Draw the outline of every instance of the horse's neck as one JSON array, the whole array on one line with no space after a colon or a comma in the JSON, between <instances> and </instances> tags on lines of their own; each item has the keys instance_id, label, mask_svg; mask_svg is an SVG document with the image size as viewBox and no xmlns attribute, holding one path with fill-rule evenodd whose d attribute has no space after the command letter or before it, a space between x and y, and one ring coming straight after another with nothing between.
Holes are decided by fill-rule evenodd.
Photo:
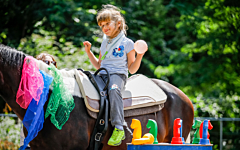
<instances>
[{"instance_id":1,"label":"horse's neck","mask_svg":"<svg viewBox=\"0 0 240 150\"><path fill-rule=\"evenodd\" d=\"M199 138L200 137L199 133L200 135L199 130L199 128L197 128L196 132L193 134L195 135Z\"/></svg>"},{"instance_id":2,"label":"horse's neck","mask_svg":"<svg viewBox=\"0 0 240 150\"><path fill-rule=\"evenodd\" d=\"M18 68L11 68L4 74L6 79L7 77L12 82L9 82L5 81L5 84L3 86L5 87L2 92L5 94L1 94L1 95L5 101L12 109L15 114L16 114L22 121L25 114L26 110L20 107L20 105L16 102L16 98L17 92L21 77L21 74L19 70L16 69Z\"/></svg>"},{"instance_id":3,"label":"horse's neck","mask_svg":"<svg viewBox=\"0 0 240 150\"><path fill-rule=\"evenodd\" d=\"M139 125L135 128L134 127L133 136L134 139L138 139L139 137L138 136L139 134L141 139L142 133L142 129L141 124Z\"/></svg>"},{"instance_id":4,"label":"horse's neck","mask_svg":"<svg viewBox=\"0 0 240 150\"><path fill-rule=\"evenodd\" d=\"M180 126L177 126L177 124L174 128L174 137L180 137Z\"/></svg>"},{"instance_id":5,"label":"horse's neck","mask_svg":"<svg viewBox=\"0 0 240 150\"><path fill-rule=\"evenodd\" d=\"M195 128L196 128L196 133L199 134L199 129L201 124L197 124Z\"/></svg>"},{"instance_id":6,"label":"horse's neck","mask_svg":"<svg viewBox=\"0 0 240 150\"><path fill-rule=\"evenodd\" d=\"M156 124L152 123L150 125L150 129L149 133L150 133L155 137L157 135L156 128Z\"/></svg>"},{"instance_id":7,"label":"horse's neck","mask_svg":"<svg viewBox=\"0 0 240 150\"><path fill-rule=\"evenodd\" d=\"M12 109L17 115L20 119L23 119L24 115L26 110L22 109L17 103L16 100L16 96L21 77L22 67L24 60L25 56L26 55L21 52L17 51L17 50L7 46L3 45L0 44L0 69L1 75L0 77L1 81L0 83L2 83L0 87L0 94L3 98L9 105Z\"/></svg>"}]
</instances>

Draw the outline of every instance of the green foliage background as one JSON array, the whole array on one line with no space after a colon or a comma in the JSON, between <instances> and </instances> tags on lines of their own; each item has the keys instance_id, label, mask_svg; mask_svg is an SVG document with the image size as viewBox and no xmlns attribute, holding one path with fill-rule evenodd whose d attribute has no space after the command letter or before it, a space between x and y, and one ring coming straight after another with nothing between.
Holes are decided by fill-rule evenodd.
<instances>
[{"instance_id":1,"label":"green foliage background","mask_svg":"<svg viewBox=\"0 0 240 150\"><path fill-rule=\"evenodd\" d=\"M5 117L1 116L0 119L0 150L4 150L17 149L19 148L20 138L20 129L22 128L22 124L20 120L20 118L17 122L15 119L9 117Z\"/></svg>"},{"instance_id":2,"label":"green foliage background","mask_svg":"<svg viewBox=\"0 0 240 150\"><path fill-rule=\"evenodd\" d=\"M92 44L92 51L98 55L102 37L101 31L96 22L96 14L103 4L112 4L122 8L122 12L129 28L127 32L128 37L135 41L139 39L143 39L148 43L149 49L144 56L141 66L138 72L152 78L158 78L166 81L176 86L189 96L194 105L195 111L195 117L225 117L240 118L239 112L240 104L240 9L240 2L237 0L203 0L194 1L186 0L83 0L0 0L0 43L11 46L28 54L34 56L42 52L47 52L57 57L58 68L82 68L86 70L95 70L84 51L82 42L88 39ZM223 149L240 149L240 122L224 122L224 133L223 137L226 144ZM211 140L214 145L214 149L219 149L219 122L212 122L214 129L210 132L211 136ZM0 101L2 107L4 102Z\"/></svg>"}]
</instances>

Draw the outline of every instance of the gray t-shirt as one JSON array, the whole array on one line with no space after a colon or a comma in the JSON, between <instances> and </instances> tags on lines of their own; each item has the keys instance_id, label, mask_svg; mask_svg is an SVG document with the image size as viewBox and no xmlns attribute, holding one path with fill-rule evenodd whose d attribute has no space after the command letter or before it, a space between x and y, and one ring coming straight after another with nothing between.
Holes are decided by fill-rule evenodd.
<instances>
[{"instance_id":1,"label":"gray t-shirt","mask_svg":"<svg viewBox=\"0 0 240 150\"><path fill-rule=\"evenodd\" d=\"M103 60L102 60L101 64L101 68L103 67L107 69L108 70L110 74L118 73L119 74L125 74L128 78L128 67L127 58L127 54L134 49L134 42L130 39L126 37L125 36L121 42L120 46L118 47L113 48L113 49L109 55L109 57L107 57ZM107 40L104 40L101 45L100 49L102 56L104 55L107 49L106 50L107 44ZM104 75L104 72L100 72L103 73Z\"/></svg>"}]
</instances>

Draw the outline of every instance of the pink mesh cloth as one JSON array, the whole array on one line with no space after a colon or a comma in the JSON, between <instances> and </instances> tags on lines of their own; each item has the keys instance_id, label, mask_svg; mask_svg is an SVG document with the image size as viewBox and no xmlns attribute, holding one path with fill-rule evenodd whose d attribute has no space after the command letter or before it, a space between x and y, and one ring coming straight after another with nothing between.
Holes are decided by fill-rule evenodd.
<instances>
[{"instance_id":1,"label":"pink mesh cloth","mask_svg":"<svg viewBox=\"0 0 240 150\"><path fill-rule=\"evenodd\" d=\"M38 65L37 64L32 56L26 56L24 60L21 79L17 93L16 100L16 101L22 108L26 109L29 105L33 98L38 102L42 93L42 92L44 85L43 78L39 71Z\"/></svg>"}]
</instances>

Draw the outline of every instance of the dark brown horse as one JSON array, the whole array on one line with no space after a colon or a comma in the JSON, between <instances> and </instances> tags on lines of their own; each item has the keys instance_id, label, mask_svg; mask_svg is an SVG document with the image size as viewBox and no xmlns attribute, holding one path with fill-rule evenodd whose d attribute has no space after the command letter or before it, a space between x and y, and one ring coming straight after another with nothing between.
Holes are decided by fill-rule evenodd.
<instances>
[{"instance_id":1,"label":"dark brown horse","mask_svg":"<svg viewBox=\"0 0 240 150\"><path fill-rule=\"evenodd\" d=\"M71 113L69 119L63 127L62 130L58 130L50 121L49 116L45 121L42 130L38 134L30 143L31 149L36 150L43 150L41 149L50 150L85 150L88 148L91 135L95 122L95 120L88 115L83 98L74 97L75 107ZM155 114L151 114L134 117L135 119L139 119L142 125L142 133L148 133L149 129L145 128L149 119L153 119L157 121L158 125L158 134L157 138L159 142L166 142L170 143L173 135L173 123L175 118L181 118L183 122L182 133L183 137L186 139L192 126L194 115L193 107L191 102L187 96L180 90L174 86L166 82L155 79L151 79L167 94L167 99L163 109ZM21 73L24 57L25 59L25 54L6 46L0 44L0 94L3 98L10 106L18 117L23 120L26 110L20 107L16 102L16 95L21 77ZM113 129L110 125L103 141L103 150L110 149L112 150L117 149L127 149L126 143L130 143L132 138L131 134L125 129L126 138L120 146L116 147L107 146L107 142L111 135ZM126 122L130 125L133 117L125 118ZM26 128L24 129L25 136L27 134ZM46 103L44 108L46 109L47 103Z\"/></svg>"}]
</instances>

